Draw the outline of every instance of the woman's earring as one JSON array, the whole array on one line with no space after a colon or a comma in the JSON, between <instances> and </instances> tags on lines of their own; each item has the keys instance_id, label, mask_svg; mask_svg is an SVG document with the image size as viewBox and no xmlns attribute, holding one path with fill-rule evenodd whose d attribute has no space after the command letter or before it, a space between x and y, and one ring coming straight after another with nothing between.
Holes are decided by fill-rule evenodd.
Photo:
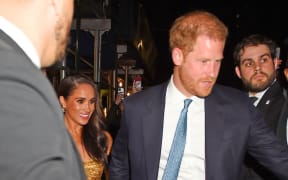
<instances>
[{"instance_id":1,"label":"woman's earring","mask_svg":"<svg viewBox=\"0 0 288 180\"><path fill-rule=\"evenodd\" d=\"M65 113L65 107L61 106L62 112Z\"/></svg>"}]
</instances>

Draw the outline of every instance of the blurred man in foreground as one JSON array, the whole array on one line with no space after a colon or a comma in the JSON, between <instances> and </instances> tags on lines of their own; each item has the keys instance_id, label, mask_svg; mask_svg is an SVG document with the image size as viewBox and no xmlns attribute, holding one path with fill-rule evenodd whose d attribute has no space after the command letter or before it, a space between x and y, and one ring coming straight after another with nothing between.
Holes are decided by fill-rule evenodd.
<instances>
[{"instance_id":1,"label":"blurred man in foreground","mask_svg":"<svg viewBox=\"0 0 288 180\"><path fill-rule=\"evenodd\" d=\"M41 68L45 68L53 64L64 56L73 13L74 0L0 0L0 95L1 99L0 104L0 142L1 146L0 151L0 179L19 179L23 180L42 179L63 179L72 180L85 179L82 165L77 151L67 131L63 121L63 115L57 97L53 88L45 76L41 73Z\"/></svg>"}]
</instances>

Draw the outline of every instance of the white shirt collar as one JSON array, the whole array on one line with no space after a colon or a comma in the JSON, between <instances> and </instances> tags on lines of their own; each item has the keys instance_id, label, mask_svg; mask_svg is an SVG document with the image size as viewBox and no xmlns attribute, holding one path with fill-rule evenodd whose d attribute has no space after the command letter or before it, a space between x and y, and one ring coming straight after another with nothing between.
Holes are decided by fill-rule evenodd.
<instances>
[{"instance_id":1,"label":"white shirt collar","mask_svg":"<svg viewBox=\"0 0 288 180\"><path fill-rule=\"evenodd\" d=\"M4 17L0 16L0 25L1 23L0 29L4 32L17 43L20 48L25 52L27 56L31 59L32 63L40 69L41 65L40 66L40 61L39 56L35 48L32 43L24 33L18 28L13 24L6 19Z\"/></svg>"}]
</instances>

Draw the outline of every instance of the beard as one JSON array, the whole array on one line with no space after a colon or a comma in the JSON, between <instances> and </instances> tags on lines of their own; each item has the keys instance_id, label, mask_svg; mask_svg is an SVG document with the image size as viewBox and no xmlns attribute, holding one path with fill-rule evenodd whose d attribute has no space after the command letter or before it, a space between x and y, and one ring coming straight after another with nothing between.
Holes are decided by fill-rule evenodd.
<instances>
[{"instance_id":1,"label":"beard","mask_svg":"<svg viewBox=\"0 0 288 180\"><path fill-rule=\"evenodd\" d=\"M250 79L243 79L243 84L245 89L253 93L257 93L262 91L264 90L271 85L275 78L275 74L268 75L268 74L261 72L259 73L263 74L266 78L266 80L257 82L253 81L253 77L257 74L253 75Z\"/></svg>"},{"instance_id":2,"label":"beard","mask_svg":"<svg viewBox=\"0 0 288 180\"><path fill-rule=\"evenodd\" d=\"M180 80L183 87L190 95L193 95L202 98L207 97L211 92L215 84L216 80L216 78L210 77L205 77L199 78L191 77L191 75L187 74L187 71L189 70L185 70L179 69L179 80ZM205 84L207 85L204 85Z\"/></svg>"},{"instance_id":3,"label":"beard","mask_svg":"<svg viewBox=\"0 0 288 180\"><path fill-rule=\"evenodd\" d=\"M66 49L68 42L70 32L71 24L72 20L68 19L64 17L60 17L57 21L56 23L55 32L56 50L55 53L55 61L60 61L64 58L66 53Z\"/></svg>"}]
</instances>

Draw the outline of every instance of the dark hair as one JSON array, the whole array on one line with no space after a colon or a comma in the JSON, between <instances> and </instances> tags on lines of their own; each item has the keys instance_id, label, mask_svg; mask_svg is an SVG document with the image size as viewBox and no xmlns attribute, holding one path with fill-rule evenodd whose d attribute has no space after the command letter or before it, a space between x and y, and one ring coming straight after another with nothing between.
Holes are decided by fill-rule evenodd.
<instances>
[{"instance_id":1,"label":"dark hair","mask_svg":"<svg viewBox=\"0 0 288 180\"><path fill-rule=\"evenodd\" d=\"M242 55L245 48L251 46L265 45L269 48L272 59L274 59L276 55L276 51L277 45L272 39L264 35L258 34L254 34L244 38L235 46L233 54L234 64L235 66L239 66L240 64L240 59Z\"/></svg>"},{"instance_id":2,"label":"dark hair","mask_svg":"<svg viewBox=\"0 0 288 180\"><path fill-rule=\"evenodd\" d=\"M83 128L82 135L82 139L84 146L88 153L91 158L102 162L107 164L107 154L106 156L107 140L104 131L105 126L103 121L104 119L104 115L97 87L94 82L91 78L85 75L81 74L74 74L76 75L71 75L64 78L60 83L58 89L58 97L62 96L66 99L78 86L80 84L87 84L91 85L94 89L96 98L95 109L90 118L88 122Z\"/></svg>"}]
</instances>

